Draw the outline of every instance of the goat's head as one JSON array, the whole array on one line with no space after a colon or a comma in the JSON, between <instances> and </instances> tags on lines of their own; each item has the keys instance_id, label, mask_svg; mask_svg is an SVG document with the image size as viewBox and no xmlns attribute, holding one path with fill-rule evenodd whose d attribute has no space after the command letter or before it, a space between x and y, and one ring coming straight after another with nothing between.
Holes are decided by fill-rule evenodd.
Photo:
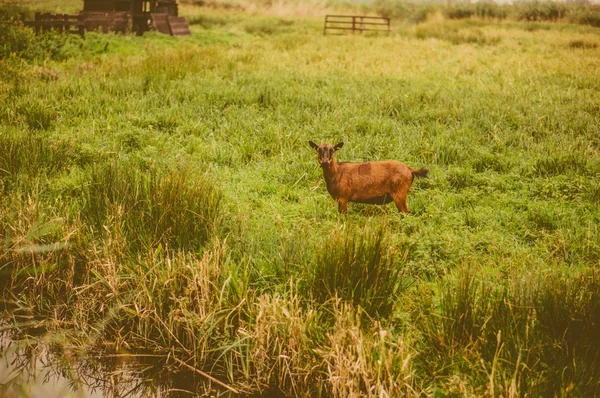
<instances>
[{"instance_id":1,"label":"goat's head","mask_svg":"<svg viewBox=\"0 0 600 398\"><path fill-rule=\"evenodd\" d=\"M342 148L344 144L341 142L333 146L331 144L325 143L318 145L311 141L308 142L310 146L317 151L318 157L318 162L322 168L326 168L330 165L333 160L333 153L338 150Z\"/></svg>"}]
</instances>

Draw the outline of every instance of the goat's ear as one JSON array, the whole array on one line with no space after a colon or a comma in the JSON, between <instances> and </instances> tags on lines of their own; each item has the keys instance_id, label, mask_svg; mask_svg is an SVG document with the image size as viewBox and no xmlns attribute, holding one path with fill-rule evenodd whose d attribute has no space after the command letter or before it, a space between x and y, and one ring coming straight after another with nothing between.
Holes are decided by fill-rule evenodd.
<instances>
[{"instance_id":1,"label":"goat's ear","mask_svg":"<svg viewBox=\"0 0 600 398\"><path fill-rule=\"evenodd\" d=\"M309 141L309 145L314 149L316 150L318 149L318 145L313 142L314 141Z\"/></svg>"},{"instance_id":2,"label":"goat's ear","mask_svg":"<svg viewBox=\"0 0 600 398\"><path fill-rule=\"evenodd\" d=\"M336 151L342 148L344 144L345 143L341 142L339 143L334 146L334 150Z\"/></svg>"}]
</instances>

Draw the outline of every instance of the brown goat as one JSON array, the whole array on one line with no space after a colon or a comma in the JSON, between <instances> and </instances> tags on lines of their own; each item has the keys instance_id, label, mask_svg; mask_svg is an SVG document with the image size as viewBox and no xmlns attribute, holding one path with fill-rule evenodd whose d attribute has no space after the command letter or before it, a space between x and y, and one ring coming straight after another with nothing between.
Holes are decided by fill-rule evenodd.
<instances>
[{"instance_id":1,"label":"brown goat","mask_svg":"<svg viewBox=\"0 0 600 398\"><path fill-rule=\"evenodd\" d=\"M375 204L386 204L394 201L399 211L408 213L407 196L415 176L420 177L427 177L429 171L423 168L417 170L401 162L392 160L358 163L336 162L333 156L334 152L343 147L343 141L334 146L326 143L318 145L309 140L310 146L317 151L319 164L322 168L328 191L333 199L337 201L339 213L346 213L348 202Z\"/></svg>"}]
</instances>

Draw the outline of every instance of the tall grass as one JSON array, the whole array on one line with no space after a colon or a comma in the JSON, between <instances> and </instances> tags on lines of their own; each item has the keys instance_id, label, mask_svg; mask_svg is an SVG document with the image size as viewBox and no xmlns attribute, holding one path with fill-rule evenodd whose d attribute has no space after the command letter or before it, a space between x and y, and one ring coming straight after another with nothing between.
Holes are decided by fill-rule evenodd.
<instances>
[{"instance_id":1,"label":"tall grass","mask_svg":"<svg viewBox=\"0 0 600 398\"><path fill-rule=\"evenodd\" d=\"M85 156L80 153L74 153L77 149L67 141L51 142L46 137L35 134L19 133L10 130L0 136L0 175L7 194L11 191L11 187L21 178L26 180L35 178L44 175L51 175L63 171L75 163L85 164L87 160ZM64 156L70 152L73 153L71 156Z\"/></svg>"},{"instance_id":2,"label":"tall grass","mask_svg":"<svg viewBox=\"0 0 600 398\"><path fill-rule=\"evenodd\" d=\"M599 387L593 375L600 359L598 347L598 298L600 287L595 270L574 277L559 273L549 275L527 274L500 283L496 280L476 277L473 269L463 269L455 280L449 283L440 294L440 307L434 309L431 302L424 300L420 311L415 311L415 325L422 333L423 339L420 344L422 356L416 362L435 378L480 361L485 365L469 383L471 388L482 393L514 394L520 391L530 391L538 395L551 395L555 392L574 388L577 395L596 395ZM432 312L434 316L423 315Z\"/></svg>"},{"instance_id":3,"label":"tall grass","mask_svg":"<svg viewBox=\"0 0 600 398\"><path fill-rule=\"evenodd\" d=\"M87 224L94 226L97 231L102 232L107 225L116 225L122 232L129 248L134 251L160 246L166 248L196 251L211 239L219 225L219 208L221 195L211 182L202 177L185 170L168 172L160 176L152 172L143 172L130 166L110 163L92 168L90 180L83 195L83 206L80 214Z\"/></svg>"},{"instance_id":4,"label":"tall grass","mask_svg":"<svg viewBox=\"0 0 600 398\"><path fill-rule=\"evenodd\" d=\"M310 293L318 303L325 304L329 301L340 299L361 308L369 315L376 318L389 316L403 286L402 273L405 271L402 266L401 250L391 249L385 238L385 230L367 231L360 235L355 236L350 232L335 232L329 236L316 256L315 265L311 267L312 274L307 281Z\"/></svg>"}]
</instances>

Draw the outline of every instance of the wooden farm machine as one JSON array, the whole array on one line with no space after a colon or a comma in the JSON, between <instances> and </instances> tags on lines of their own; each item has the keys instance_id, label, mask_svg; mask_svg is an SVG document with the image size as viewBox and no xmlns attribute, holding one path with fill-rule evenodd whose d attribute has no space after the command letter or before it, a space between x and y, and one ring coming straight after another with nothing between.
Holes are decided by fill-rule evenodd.
<instances>
[{"instance_id":1,"label":"wooden farm machine","mask_svg":"<svg viewBox=\"0 0 600 398\"><path fill-rule=\"evenodd\" d=\"M77 15L42 13L35 13L35 21L25 21L26 25L34 27L36 31L55 29L61 31L77 33L83 36L85 31L119 32L124 33L130 30L140 35L153 28L157 31L171 35L191 35L186 19L178 15L178 5L176 0L83 0L83 10Z\"/></svg>"}]
</instances>

